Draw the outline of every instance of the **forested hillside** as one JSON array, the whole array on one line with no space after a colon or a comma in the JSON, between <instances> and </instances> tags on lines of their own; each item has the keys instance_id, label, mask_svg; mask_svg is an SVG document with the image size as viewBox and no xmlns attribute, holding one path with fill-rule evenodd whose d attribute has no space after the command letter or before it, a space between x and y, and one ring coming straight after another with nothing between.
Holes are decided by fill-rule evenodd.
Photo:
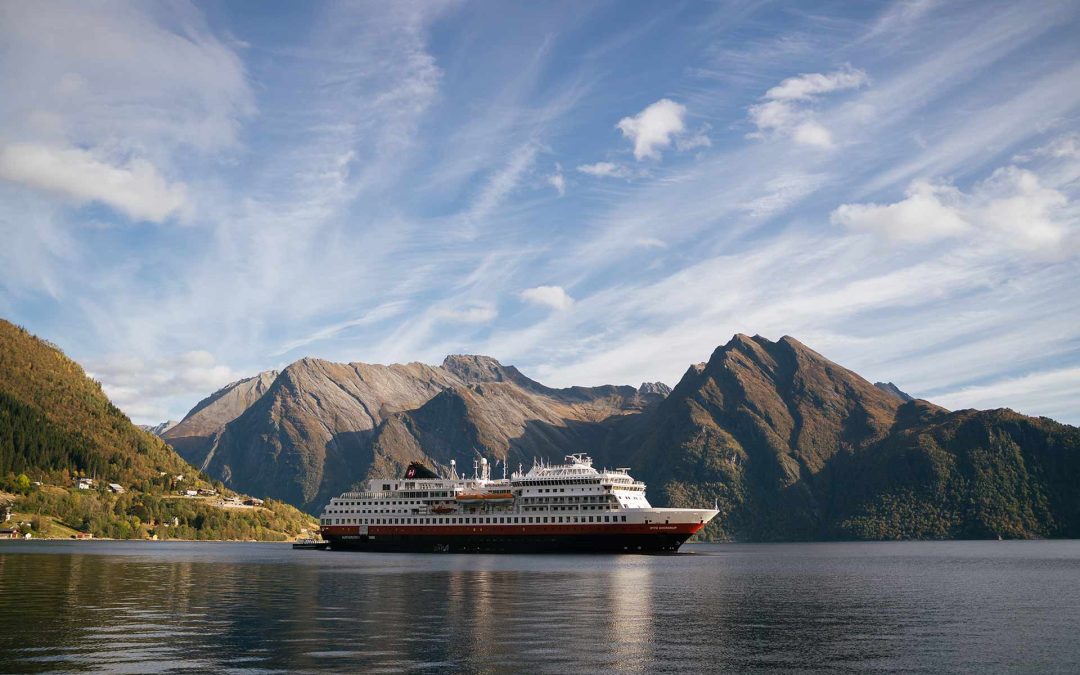
<instances>
[{"instance_id":1,"label":"forested hillside","mask_svg":"<svg viewBox=\"0 0 1080 675\"><path fill-rule=\"evenodd\" d=\"M242 504L242 498L192 468L158 437L138 428L108 400L98 383L87 377L81 367L52 345L7 322L0 319L0 489L5 491L0 500L9 502L16 519L29 519L22 529L46 536L78 531L100 536L119 537L284 539L314 527L314 520L286 504L270 501L259 506ZM79 479L91 479L79 488Z\"/></svg>"}]
</instances>

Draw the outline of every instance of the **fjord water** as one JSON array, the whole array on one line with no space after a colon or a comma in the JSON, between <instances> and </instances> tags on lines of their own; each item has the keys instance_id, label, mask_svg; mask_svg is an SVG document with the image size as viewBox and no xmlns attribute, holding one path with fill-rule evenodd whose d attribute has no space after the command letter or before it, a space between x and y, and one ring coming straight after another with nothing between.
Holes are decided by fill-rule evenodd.
<instances>
[{"instance_id":1,"label":"fjord water","mask_svg":"<svg viewBox=\"0 0 1080 675\"><path fill-rule=\"evenodd\" d=\"M290 672L313 671L549 672L782 671L954 671L1075 672L1080 666L1080 541L1025 541L1021 542L918 542L684 546L684 554L663 556L495 556L372 554L294 550L279 544L103 542L3 542L0 551L0 672L68 671L153 672L175 671Z\"/></svg>"}]
</instances>

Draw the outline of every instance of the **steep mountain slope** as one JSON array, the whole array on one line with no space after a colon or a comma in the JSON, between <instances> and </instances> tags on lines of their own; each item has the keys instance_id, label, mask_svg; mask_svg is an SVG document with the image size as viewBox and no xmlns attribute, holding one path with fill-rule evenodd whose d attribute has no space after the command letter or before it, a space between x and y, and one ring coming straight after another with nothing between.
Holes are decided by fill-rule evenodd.
<instances>
[{"instance_id":1,"label":"steep mountain slope","mask_svg":"<svg viewBox=\"0 0 1080 675\"><path fill-rule=\"evenodd\" d=\"M267 503L264 508L220 508L216 504L222 497L188 497L186 490L211 492L214 487L159 438L137 427L107 399L99 384L86 376L82 368L54 346L5 321L0 320L0 481L18 494L12 509L21 516L34 518L34 535L48 534L49 522L101 536L121 537L246 538L283 539L313 525L312 520L285 503ZM80 490L74 483L79 476L95 479L92 484Z\"/></svg>"},{"instance_id":2,"label":"steep mountain slope","mask_svg":"<svg viewBox=\"0 0 1080 675\"><path fill-rule=\"evenodd\" d=\"M656 412L654 425L634 454L633 466L643 466L656 502L681 506L717 500L722 515L708 528L711 537L756 540L844 538L909 538L1073 536L1080 524L1080 430L1043 419L1033 419L1007 411L948 411L922 400L907 401L886 388L877 387L788 337L774 343L760 337L737 336L703 365L692 368Z\"/></svg>"},{"instance_id":3,"label":"steep mountain slope","mask_svg":"<svg viewBox=\"0 0 1080 675\"><path fill-rule=\"evenodd\" d=\"M722 514L715 528L717 535L756 539L815 537L828 504L830 474L822 470L837 453L850 453L874 443L887 435L902 401L787 336L775 344L763 338L738 335L714 352L708 363L691 368L657 411L652 428L629 463L647 474L658 501L680 504L718 501Z\"/></svg>"},{"instance_id":4,"label":"steep mountain slope","mask_svg":"<svg viewBox=\"0 0 1080 675\"><path fill-rule=\"evenodd\" d=\"M150 481L162 472L181 473L191 468L161 440L131 424L127 417L108 400L98 383L87 377L81 367L55 347L7 321L0 320L0 392L4 411L0 424L0 475L29 469L82 471L112 481Z\"/></svg>"},{"instance_id":5,"label":"steep mountain slope","mask_svg":"<svg viewBox=\"0 0 1080 675\"><path fill-rule=\"evenodd\" d=\"M668 389L659 383L646 386L551 389L488 357L452 354L438 367L416 363L401 365L338 364L307 358L288 366L240 415L216 428L201 429L201 439L210 439L205 451L176 439L187 432L183 423L165 436L187 458L235 488L275 496L316 512L328 497L365 478L372 471L396 471L415 458L446 465L453 458L467 466L477 452L502 461L524 461L534 456L573 452L589 448L609 433L608 417L635 414L660 402ZM201 411L214 411L218 401L210 401Z\"/></svg>"},{"instance_id":6,"label":"steep mountain slope","mask_svg":"<svg viewBox=\"0 0 1080 675\"><path fill-rule=\"evenodd\" d=\"M229 384L198 403L181 421L159 434L188 461L197 466L202 464L213 443L215 434L231 421L241 414L264 394L277 376L277 371L266 371L255 376Z\"/></svg>"}]
</instances>

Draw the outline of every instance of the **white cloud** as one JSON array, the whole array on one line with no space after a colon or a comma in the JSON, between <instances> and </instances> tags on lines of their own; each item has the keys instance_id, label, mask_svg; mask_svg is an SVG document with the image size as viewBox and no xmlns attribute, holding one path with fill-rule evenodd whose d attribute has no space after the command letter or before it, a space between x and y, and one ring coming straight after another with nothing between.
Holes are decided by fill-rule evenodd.
<instances>
[{"instance_id":1,"label":"white cloud","mask_svg":"<svg viewBox=\"0 0 1080 675\"><path fill-rule=\"evenodd\" d=\"M168 357L145 359L137 356L115 355L88 363L88 375L102 382L103 390L113 403L133 417L148 421L164 419L171 410L170 400L179 397L197 400L231 382L241 379L243 375L224 364L219 363L213 354L204 350L193 350Z\"/></svg>"},{"instance_id":2,"label":"white cloud","mask_svg":"<svg viewBox=\"0 0 1080 675\"><path fill-rule=\"evenodd\" d=\"M904 200L891 204L844 204L833 210L830 219L832 223L853 229L875 232L895 241L919 243L966 235L981 243L1049 255L1067 255L1075 252L1078 233L1077 217L1067 209L1069 202L1064 194L1041 184L1039 177L1029 170L1009 166L998 169L986 180L976 185L969 194L947 185L936 185L924 180L912 181Z\"/></svg>"},{"instance_id":3,"label":"white cloud","mask_svg":"<svg viewBox=\"0 0 1080 675\"><path fill-rule=\"evenodd\" d=\"M974 408L981 409L1010 407L1024 414L1049 416L1054 418L1076 420L1075 402L1080 398L1080 368L1068 367L1063 369L1037 372L1019 377L1002 379L988 384L961 388L933 396L934 402L951 409Z\"/></svg>"},{"instance_id":4,"label":"white cloud","mask_svg":"<svg viewBox=\"0 0 1080 675\"><path fill-rule=\"evenodd\" d=\"M1030 171L1011 166L996 170L979 188L973 199L976 219L991 231L1006 239L1009 244L1027 251L1057 252L1071 234L1075 236L1077 223L1063 211L1069 200L1062 193L1041 185L1038 177Z\"/></svg>"},{"instance_id":5,"label":"white cloud","mask_svg":"<svg viewBox=\"0 0 1080 675\"><path fill-rule=\"evenodd\" d=\"M848 67L828 74L815 73L811 74L803 74L785 79L778 85L768 90L764 98L768 100L803 101L810 100L819 95L863 86L869 81L865 72Z\"/></svg>"},{"instance_id":6,"label":"white cloud","mask_svg":"<svg viewBox=\"0 0 1080 675\"><path fill-rule=\"evenodd\" d=\"M628 179L632 177L633 173L628 167L610 162L598 162L593 164L580 165L575 169L579 172L596 177L608 177Z\"/></svg>"},{"instance_id":7,"label":"white cloud","mask_svg":"<svg viewBox=\"0 0 1080 675\"><path fill-rule=\"evenodd\" d=\"M917 243L932 241L957 235L969 230L970 225L961 215L959 205L963 197L956 189L946 185L936 185L918 179L909 186L906 199L892 204L843 204L832 212L830 219L833 224L845 226L853 230L873 231L895 241Z\"/></svg>"},{"instance_id":8,"label":"white cloud","mask_svg":"<svg viewBox=\"0 0 1080 675\"><path fill-rule=\"evenodd\" d=\"M526 301L535 304L547 306L560 311L565 310L573 305L574 301L561 286L540 286L527 289L520 293L520 297Z\"/></svg>"},{"instance_id":9,"label":"white cloud","mask_svg":"<svg viewBox=\"0 0 1080 675\"><path fill-rule=\"evenodd\" d=\"M492 303L482 302L475 302L459 308L436 310L435 314L439 318L452 322L461 323L473 323L477 324L488 323L495 319L498 314L496 307Z\"/></svg>"},{"instance_id":10,"label":"white cloud","mask_svg":"<svg viewBox=\"0 0 1080 675\"><path fill-rule=\"evenodd\" d=\"M98 159L87 151L71 148L60 148L28 143L9 145L0 150L0 178L61 195L78 203L96 201L117 209L134 219L160 222L184 208L186 197L186 186L182 183L169 184L149 162L139 159L130 160L126 166L114 166Z\"/></svg>"},{"instance_id":11,"label":"white cloud","mask_svg":"<svg viewBox=\"0 0 1080 675\"><path fill-rule=\"evenodd\" d=\"M207 152L236 144L241 122L255 112L255 99L239 56L209 28L202 13L191 4L147 5L139 3L114 3L98 7L63 0L49 3L3 3L0 7L0 40L4 45L4 57L0 62L0 78L7 92L20 92L0 102L0 118L6 131L17 138L87 148L119 145L126 153L143 152L155 163L180 146Z\"/></svg>"},{"instance_id":12,"label":"white cloud","mask_svg":"<svg viewBox=\"0 0 1080 675\"><path fill-rule=\"evenodd\" d=\"M832 73L803 74L783 80L780 84L768 90L762 98L763 102L749 107L748 112L757 129L754 135L759 137L768 131L792 138L797 144L827 149L833 145L832 132L815 119L813 111L805 107L821 95L861 87L869 82L867 75L860 70L847 67Z\"/></svg>"},{"instance_id":13,"label":"white cloud","mask_svg":"<svg viewBox=\"0 0 1080 675\"><path fill-rule=\"evenodd\" d=\"M812 121L807 121L797 125L793 131L792 136L796 143L823 148L828 148L833 145L832 134L824 126Z\"/></svg>"},{"instance_id":14,"label":"white cloud","mask_svg":"<svg viewBox=\"0 0 1080 675\"><path fill-rule=\"evenodd\" d=\"M660 150L671 145L673 137L683 133L685 128L686 107L669 99L661 99L650 105L635 116L622 118L616 126L634 145L634 155L637 160L660 158Z\"/></svg>"},{"instance_id":15,"label":"white cloud","mask_svg":"<svg viewBox=\"0 0 1080 675\"><path fill-rule=\"evenodd\" d=\"M561 165L557 164L555 172L547 177L548 184L555 188L559 196L564 196L566 187L565 178L563 174Z\"/></svg>"}]
</instances>

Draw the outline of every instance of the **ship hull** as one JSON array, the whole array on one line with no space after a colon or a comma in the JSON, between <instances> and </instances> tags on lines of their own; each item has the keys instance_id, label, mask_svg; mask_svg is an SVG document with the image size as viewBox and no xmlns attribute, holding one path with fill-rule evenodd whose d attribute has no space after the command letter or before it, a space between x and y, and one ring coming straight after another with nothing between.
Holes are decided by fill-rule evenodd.
<instances>
[{"instance_id":1,"label":"ship hull","mask_svg":"<svg viewBox=\"0 0 1080 675\"><path fill-rule=\"evenodd\" d=\"M323 527L323 535L332 550L426 553L596 553L600 554L623 553L673 553L702 526L696 524L679 526L655 526L651 528L612 528L607 531L555 531L551 528L545 528L545 532L528 533L509 532L520 528L499 528L504 531L480 531L431 534L407 532L405 528L383 528L386 532L375 534L350 533L344 528ZM471 528L475 530L484 530L489 528ZM452 528L459 530L470 528Z\"/></svg>"},{"instance_id":2,"label":"ship hull","mask_svg":"<svg viewBox=\"0 0 1080 675\"><path fill-rule=\"evenodd\" d=\"M672 553L677 551L690 535L672 534L656 535L542 535L527 537L501 537L497 535L466 535L435 539L431 537L403 535L380 537L330 538L329 543L330 550L343 550L377 552L450 553L593 553L601 554L622 553Z\"/></svg>"}]
</instances>

